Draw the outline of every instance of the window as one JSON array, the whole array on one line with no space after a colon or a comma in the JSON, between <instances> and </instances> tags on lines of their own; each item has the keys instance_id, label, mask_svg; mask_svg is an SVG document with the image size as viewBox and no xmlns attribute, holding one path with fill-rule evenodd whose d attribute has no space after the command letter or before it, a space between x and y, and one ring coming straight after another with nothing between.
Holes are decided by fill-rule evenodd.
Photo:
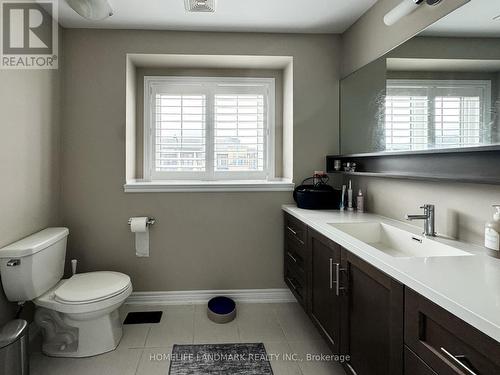
<instances>
[{"instance_id":1,"label":"window","mask_svg":"<svg viewBox=\"0 0 500 375\"><path fill-rule=\"evenodd\" d=\"M265 180L274 178L274 78L208 78L186 77L145 77L145 128L144 167L145 179L160 180Z\"/></svg>"},{"instance_id":2,"label":"window","mask_svg":"<svg viewBox=\"0 0 500 375\"><path fill-rule=\"evenodd\" d=\"M491 85L490 81L457 81L435 80L387 80L387 94L385 104L385 124L386 150L393 151L423 150L437 148L452 148L477 146L489 142L490 127Z\"/></svg>"}]
</instances>

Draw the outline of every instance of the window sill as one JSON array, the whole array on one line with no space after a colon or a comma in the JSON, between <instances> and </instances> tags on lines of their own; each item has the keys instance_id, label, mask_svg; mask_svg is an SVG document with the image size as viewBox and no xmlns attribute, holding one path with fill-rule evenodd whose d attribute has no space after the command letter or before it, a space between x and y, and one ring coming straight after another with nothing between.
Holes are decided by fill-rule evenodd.
<instances>
[{"instance_id":1,"label":"window sill","mask_svg":"<svg viewBox=\"0 0 500 375\"><path fill-rule=\"evenodd\" d=\"M293 191L295 186L290 180L286 179L274 180L276 181L251 180L247 181L237 180L203 181L197 180L183 180L151 181L132 180L127 182L124 186L125 193L144 193L183 192L262 192L266 191L285 192Z\"/></svg>"}]
</instances>

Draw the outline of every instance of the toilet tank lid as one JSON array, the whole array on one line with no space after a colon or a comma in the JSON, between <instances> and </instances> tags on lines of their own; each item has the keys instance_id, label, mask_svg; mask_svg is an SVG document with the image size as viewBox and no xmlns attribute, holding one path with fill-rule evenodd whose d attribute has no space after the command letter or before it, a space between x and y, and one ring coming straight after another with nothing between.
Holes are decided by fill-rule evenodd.
<instances>
[{"instance_id":1,"label":"toilet tank lid","mask_svg":"<svg viewBox=\"0 0 500 375\"><path fill-rule=\"evenodd\" d=\"M47 228L39 232L33 234L18 241L4 247L0 249L0 258L24 257L27 256L32 255L50 246L69 235L69 230L66 228L58 227L56 228Z\"/></svg>"}]
</instances>

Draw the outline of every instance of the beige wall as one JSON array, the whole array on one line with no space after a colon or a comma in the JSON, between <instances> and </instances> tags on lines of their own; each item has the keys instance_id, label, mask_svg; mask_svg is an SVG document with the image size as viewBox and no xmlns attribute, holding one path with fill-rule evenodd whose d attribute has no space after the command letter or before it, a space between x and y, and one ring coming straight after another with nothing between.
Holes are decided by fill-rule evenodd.
<instances>
[{"instance_id":1,"label":"beige wall","mask_svg":"<svg viewBox=\"0 0 500 375\"><path fill-rule=\"evenodd\" d=\"M458 38L442 37L417 36L390 52L386 57L423 58L448 59L473 59L496 60L500 59L500 38L474 38L462 37Z\"/></svg>"},{"instance_id":2,"label":"beige wall","mask_svg":"<svg viewBox=\"0 0 500 375\"><path fill-rule=\"evenodd\" d=\"M471 0L461 0L443 1L439 5L432 7L425 5L420 6L417 10L397 23L391 26L386 26L383 21L383 16L399 4L402 0L380 0L371 8L354 24L342 35L342 62L341 69L343 78L348 75L391 50L398 45L404 42L452 11L469 2Z\"/></svg>"},{"instance_id":3,"label":"beige wall","mask_svg":"<svg viewBox=\"0 0 500 375\"><path fill-rule=\"evenodd\" d=\"M282 280L282 216L280 205L291 202L291 193L277 192L247 193L168 193L124 194L125 175L126 53L266 55L294 56L294 174L296 183L316 169L324 169L324 156L338 151L338 127L339 37L330 35L243 34L132 31L64 30L65 60L63 123L63 220L70 227L69 255L79 259L81 270L119 270L131 275L136 290L185 290L208 289L269 288L285 287ZM143 260L134 256L134 236L128 231L127 218L139 215L151 215L158 220L151 233L151 257Z\"/></svg>"},{"instance_id":4,"label":"beige wall","mask_svg":"<svg viewBox=\"0 0 500 375\"><path fill-rule=\"evenodd\" d=\"M487 185L425 182L413 182L402 180L371 178L363 178L354 180L356 185L364 188L367 192L367 206L370 211L402 221L406 213L419 213L418 207L424 203L437 204L437 228L438 232L452 236L466 242L483 243L484 223L491 219L492 212L491 205L500 202L500 187ZM396 3L400 0L381 0L360 20L343 35L343 73L348 74L382 55L450 11L450 7L457 7L468 1L446 1L441 4L432 15L426 14L427 11L415 12L404 26L404 32L398 27L391 29L384 26L382 19L385 9L391 2ZM433 57L441 57L444 52L449 58L460 49L448 43L446 49L437 39L435 43L425 49L434 48ZM420 43L424 45L428 44L427 38L417 38L409 44L402 46L401 53L410 48L420 55L422 48L418 47ZM485 45L472 38L468 43L475 53Z\"/></svg>"},{"instance_id":5,"label":"beige wall","mask_svg":"<svg viewBox=\"0 0 500 375\"><path fill-rule=\"evenodd\" d=\"M0 174L1 178L0 193L0 248L25 236L49 226L59 225L59 206L60 190L59 167L60 134L59 123L59 71L38 71L0 70ZM0 326L13 316L15 306L6 301L2 290L0 287Z\"/></svg>"}]
</instances>

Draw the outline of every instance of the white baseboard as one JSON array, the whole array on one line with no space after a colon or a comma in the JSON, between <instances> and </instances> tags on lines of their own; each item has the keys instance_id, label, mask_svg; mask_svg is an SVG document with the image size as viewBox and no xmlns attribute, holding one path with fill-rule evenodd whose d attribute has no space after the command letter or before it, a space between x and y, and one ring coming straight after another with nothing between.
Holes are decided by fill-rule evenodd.
<instances>
[{"instance_id":1,"label":"white baseboard","mask_svg":"<svg viewBox=\"0 0 500 375\"><path fill-rule=\"evenodd\" d=\"M297 302L292 293L287 289L243 289L241 290L213 290L191 291L159 292L133 292L128 298L125 303L131 305L174 305L197 304L203 304L208 302L212 297L223 295L231 298L240 303L284 303Z\"/></svg>"}]
</instances>

